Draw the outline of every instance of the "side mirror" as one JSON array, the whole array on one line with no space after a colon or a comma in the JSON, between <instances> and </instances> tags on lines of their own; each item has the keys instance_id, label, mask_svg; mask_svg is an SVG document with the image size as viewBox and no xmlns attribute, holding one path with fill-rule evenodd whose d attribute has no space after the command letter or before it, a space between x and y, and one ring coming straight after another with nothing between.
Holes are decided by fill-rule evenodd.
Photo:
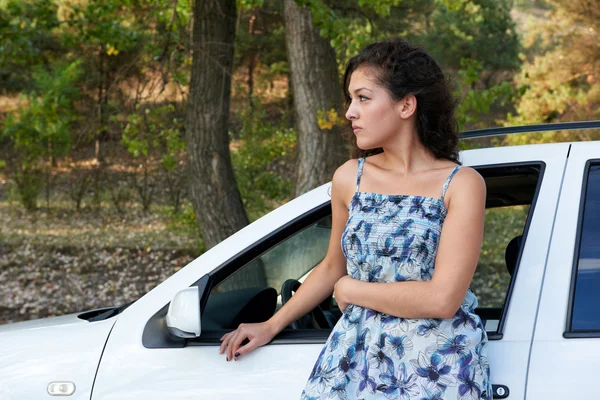
<instances>
[{"instance_id":1,"label":"side mirror","mask_svg":"<svg viewBox=\"0 0 600 400\"><path fill-rule=\"evenodd\" d=\"M182 338L192 338L199 337L201 332L201 316L199 286L191 286L177 293L174 297L169 306L166 318L166 324L169 330L174 336Z\"/></svg>"}]
</instances>

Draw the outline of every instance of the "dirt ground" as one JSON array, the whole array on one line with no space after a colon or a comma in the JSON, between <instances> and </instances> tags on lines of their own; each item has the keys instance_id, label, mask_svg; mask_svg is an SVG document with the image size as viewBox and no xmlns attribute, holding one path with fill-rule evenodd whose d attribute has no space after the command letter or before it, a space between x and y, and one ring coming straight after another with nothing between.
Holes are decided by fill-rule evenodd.
<instances>
[{"instance_id":1,"label":"dirt ground","mask_svg":"<svg viewBox=\"0 0 600 400\"><path fill-rule=\"evenodd\" d=\"M145 214L135 208L128 210L126 215L119 214L109 208L99 211L86 210L77 214L70 208L53 208L48 212L42 209L34 212L26 212L14 202L0 201L0 324L58 315L114 305L119 305L134 301L193 260L198 254L197 236L183 229L173 226L168 215L154 214Z\"/></svg>"}]
</instances>

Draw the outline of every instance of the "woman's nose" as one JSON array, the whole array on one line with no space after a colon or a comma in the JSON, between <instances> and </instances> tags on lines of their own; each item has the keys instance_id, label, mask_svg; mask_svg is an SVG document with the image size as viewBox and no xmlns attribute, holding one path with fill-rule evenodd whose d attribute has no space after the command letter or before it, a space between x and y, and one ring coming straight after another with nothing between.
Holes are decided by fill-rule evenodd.
<instances>
[{"instance_id":1,"label":"woman's nose","mask_svg":"<svg viewBox=\"0 0 600 400\"><path fill-rule=\"evenodd\" d=\"M355 107L353 106L353 102L351 102L345 114L345 116L348 120L352 120L357 118L357 115Z\"/></svg>"}]
</instances>

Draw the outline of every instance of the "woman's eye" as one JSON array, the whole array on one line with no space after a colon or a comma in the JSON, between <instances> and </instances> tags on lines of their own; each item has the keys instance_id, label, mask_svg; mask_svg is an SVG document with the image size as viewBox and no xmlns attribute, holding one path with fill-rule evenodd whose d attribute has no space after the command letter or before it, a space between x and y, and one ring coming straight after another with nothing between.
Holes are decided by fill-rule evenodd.
<instances>
[{"instance_id":1,"label":"woman's eye","mask_svg":"<svg viewBox=\"0 0 600 400\"><path fill-rule=\"evenodd\" d=\"M358 96L360 102L361 100L361 102L364 101L368 100L368 98L364 96Z\"/></svg>"}]
</instances>

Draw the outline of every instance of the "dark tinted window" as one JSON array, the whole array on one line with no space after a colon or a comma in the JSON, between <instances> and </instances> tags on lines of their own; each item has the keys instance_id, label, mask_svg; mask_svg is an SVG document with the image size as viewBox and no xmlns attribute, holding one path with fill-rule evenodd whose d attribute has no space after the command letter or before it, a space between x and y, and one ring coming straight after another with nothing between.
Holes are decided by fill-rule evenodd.
<instances>
[{"instance_id":1,"label":"dark tinted window","mask_svg":"<svg viewBox=\"0 0 600 400\"><path fill-rule=\"evenodd\" d=\"M571 331L600 331L600 165L592 165L589 169L583 214L580 228L581 234L576 278Z\"/></svg>"}]
</instances>

